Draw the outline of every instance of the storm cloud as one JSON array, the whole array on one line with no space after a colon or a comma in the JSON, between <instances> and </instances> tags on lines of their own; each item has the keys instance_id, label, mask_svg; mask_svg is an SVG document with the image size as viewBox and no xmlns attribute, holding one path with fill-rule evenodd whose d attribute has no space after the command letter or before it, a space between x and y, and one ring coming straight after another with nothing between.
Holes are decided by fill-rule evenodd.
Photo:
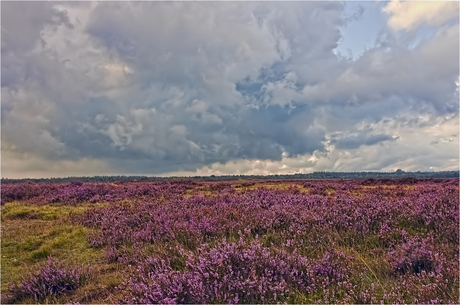
<instances>
[{"instance_id":1,"label":"storm cloud","mask_svg":"<svg viewBox=\"0 0 460 305\"><path fill-rule=\"evenodd\" d=\"M458 124L459 40L458 3L449 4L457 7L457 14L437 18L436 12L443 15L444 6L437 7L430 16L410 14L411 24L398 22L411 9L390 3L374 3L389 22L382 28L373 46L356 59L345 57L335 51L343 38L342 31L350 22L359 22L366 10L361 6L351 13L343 2L40 2L2 2L2 64L1 122L2 132L2 176L7 177L125 174L163 175L283 173L308 172L319 170L458 170Z\"/></svg>"}]
</instances>

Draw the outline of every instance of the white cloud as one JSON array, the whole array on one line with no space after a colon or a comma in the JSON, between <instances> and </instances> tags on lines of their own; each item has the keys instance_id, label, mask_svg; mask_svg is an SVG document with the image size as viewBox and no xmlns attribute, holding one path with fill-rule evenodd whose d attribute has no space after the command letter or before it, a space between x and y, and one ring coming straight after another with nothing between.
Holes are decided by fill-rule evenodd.
<instances>
[{"instance_id":1,"label":"white cloud","mask_svg":"<svg viewBox=\"0 0 460 305\"><path fill-rule=\"evenodd\" d=\"M328 151L323 153L316 151L312 154L307 154L291 158L283 154L283 158L279 161L261 160L246 160L240 159L222 163L216 163L200 168L195 171L181 172L171 172L164 174L174 176L179 175L188 176L227 175L238 174L253 175L289 174L300 173L310 173L316 171L393 171L399 168L407 171L458 170L459 141L458 136L459 121L457 116L449 116L441 119L434 119L433 125L422 128L415 128L409 124L400 124L392 119L376 124L370 124L373 129L379 132L385 132L392 131L397 133L400 140L387 142L373 146L363 146L359 149L352 150L336 149L332 146ZM439 141L438 145L429 145L435 140ZM369 124L364 124L363 128L370 128Z\"/></svg>"},{"instance_id":2,"label":"white cloud","mask_svg":"<svg viewBox=\"0 0 460 305\"><path fill-rule=\"evenodd\" d=\"M204 123L208 123L213 124L222 125L223 121L218 115L207 112L208 104L200 100L194 99L196 100L193 100L190 106L186 108L186 111L192 113L193 115L194 120Z\"/></svg>"},{"instance_id":3,"label":"white cloud","mask_svg":"<svg viewBox=\"0 0 460 305\"><path fill-rule=\"evenodd\" d=\"M264 101L268 104L277 105L283 107L287 105L291 105L293 101L299 102L304 100L304 99L298 88L296 88L295 84L297 80L297 77L294 72L289 72L282 80L273 82L269 82L261 88L265 91Z\"/></svg>"},{"instance_id":4,"label":"white cloud","mask_svg":"<svg viewBox=\"0 0 460 305\"><path fill-rule=\"evenodd\" d=\"M425 23L436 26L441 25L459 15L459 1L406 1L402 2L398 0L392 0L387 6L383 8L383 11L389 15L388 25L395 30L402 30L402 29L410 31L414 30L423 23Z\"/></svg>"}]
</instances>

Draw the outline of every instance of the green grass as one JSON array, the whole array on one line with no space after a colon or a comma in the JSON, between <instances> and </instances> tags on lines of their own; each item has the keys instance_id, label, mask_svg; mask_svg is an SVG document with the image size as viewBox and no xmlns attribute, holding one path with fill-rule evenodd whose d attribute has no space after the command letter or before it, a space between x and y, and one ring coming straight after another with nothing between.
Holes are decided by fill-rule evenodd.
<instances>
[{"instance_id":1,"label":"green grass","mask_svg":"<svg viewBox=\"0 0 460 305\"><path fill-rule=\"evenodd\" d=\"M61 205L45 205L41 206L33 205L29 205L16 201L14 202L7 203L2 207L1 220L3 221L7 220L34 219L44 220L44 221L61 219L65 217L73 214L75 215L82 214L90 207L100 207L107 206L109 203L82 204L77 206Z\"/></svg>"},{"instance_id":2,"label":"green grass","mask_svg":"<svg viewBox=\"0 0 460 305\"><path fill-rule=\"evenodd\" d=\"M13 202L2 205L1 242L1 283L2 303L6 302L9 295L8 286L14 283L19 284L21 280L45 263L49 255L62 262L67 268L91 267L96 270L94 278L71 294L62 296L56 299L47 301L54 303L66 303L72 301L96 303L111 303L107 297L112 289L121 283L121 270L105 263L104 253L99 249L90 247L86 238L87 234L91 233L91 230L80 225L73 224L70 220L69 214L83 214L89 205L82 205L77 207L69 206L34 206L23 204L19 202ZM34 303L34 300L22 299L21 303ZM106 204L90 205L99 207Z\"/></svg>"}]
</instances>

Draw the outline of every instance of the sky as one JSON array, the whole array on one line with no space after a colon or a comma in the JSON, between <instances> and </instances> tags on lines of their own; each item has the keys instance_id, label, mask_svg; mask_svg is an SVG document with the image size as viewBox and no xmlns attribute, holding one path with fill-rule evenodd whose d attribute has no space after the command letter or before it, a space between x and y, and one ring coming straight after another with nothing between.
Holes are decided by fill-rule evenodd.
<instances>
[{"instance_id":1,"label":"sky","mask_svg":"<svg viewBox=\"0 0 460 305\"><path fill-rule=\"evenodd\" d=\"M307 173L318 171L434 171L459 170L459 2L399 2L311 2L18 2L1 1L1 176L7 178L24 178L111 175L146 175L151 176L258 175Z\"/></svg>"}]
</instances>

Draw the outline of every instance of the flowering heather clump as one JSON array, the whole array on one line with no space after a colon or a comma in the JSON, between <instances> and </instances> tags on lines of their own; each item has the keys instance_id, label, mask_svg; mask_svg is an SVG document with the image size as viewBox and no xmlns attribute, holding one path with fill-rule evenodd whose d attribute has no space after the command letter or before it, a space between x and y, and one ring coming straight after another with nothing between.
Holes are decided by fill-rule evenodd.
<instances>
[{"instance_id":1,"label":"flowering heather clump","mask_svg":"<svg viewBox=\"0 0 460 305\"><path fill-rule=\"evenodd\" d=\"M146 182L130 182L117 184L101 183L85 183L78 181L60 184L44 183L33 183L29 182L14 184L5 184L1 185L1 204L17 200L38 204L62 203L69 204L76 204L84 202L108 202L119 201L127 199L133 199L163 197L169 198L183 194L188 189L192 188L191 183L184 182L170 183Z\"/></svg>"},{"instance_id":2,"label":"flowering heather clump","mask_svg":"<svg viewBox=\"0 0 460 305\"><path fill-rule=\"evenodd\" d=\"M62 267L61 263L57 262L50 257L49 256L46 265L36 272L32 274L19 285L14 284L10 286L9 290L13 293L13 299L17 300L27 298L32 298L36 301L42 301L51 297L55 297L66 292L72 291L81 285L86 279L88 275L80 269L68 270Z\"/></svg>"},{"instance_id":3,"label":"flowering heather clump","mask_svg":"<svg viewBox=\"0 0 460 305\"><path fill-rule=\"evenodd\" d=\"M118 261L122 258L122 254L116 247L112 246L110 246L105 252L106 258L106 262L109 263L113 263Z\"/></svg>"},{"instance_id":4,"label":"flowering heather clump","mask_svg":"<svg viewBox=\"0 0 460 305\"><path fill-rule=\"evenodd\" d=\"M389 261L392 262L392 267L394 272L404 274L408 272L420 273L422 271L431 272L437 267L438 267L438 274L441 267L436 265L436 258L439 254L434 252L434 246L429 243L428 239L422 239L415 237L416 238L411 238L400 246L399 245L397 250L391 251L388 256Z\"/></svg>"},{"instance_id":5,"label":"flowering heather clump","mask_svg":"<svg viewBox=\"0 0 460 305\"><path fill-rule=\"evenodd\" d=\"M383 296L384 303L400 304L402 303L409 304L459 304L458 291L458 284L452 285L452 282L442 274L434 272L429 272L421 271L420 273L414 274L408 274L404 275L399 278L398 285L391 287L391 291Z\"/></svg>"},{"instance_id":6,"label":"flowering heather clump","mask_svg":"<svg viewBox=\"0 0 460 305\"><path fill-rule=\"evenodd\" d=\"M347 265L347 259L340 253L326 253L325 257L319 261L309 260L302 256L284 251L272 251L255 240L248 245L240 238L239 242L228 244L224 239L214 247L205 244L197 250L196 255L192 252L185 255L187 260L185 269L181 271L173 270L170 262L150 257L138 264L137 268L131 271L130 276L119 288L123 296L121 303L141 303L145 304L162 303L257 303L263 302L270 303L289 300L289 294L291 290L299 290L309 293L314 292L317 286L321 288L329 286L331 282L347 280L352 271Z\"/></svg>"},{"instance_id":7,"label":"flowering heather clump","mask_svg":"<svg viewBox=\"0 0 460 305\"><path fill-rule=\"evenodd\" d=\"M1 203L2 205L8 202L19 200L28 200L39 196L43 194L48 189L54 188L50 185L43 187L45 185L40 185L35 183L25 182L26 183L10 184L1 184Z\"/></svg>"}]
</instances>

